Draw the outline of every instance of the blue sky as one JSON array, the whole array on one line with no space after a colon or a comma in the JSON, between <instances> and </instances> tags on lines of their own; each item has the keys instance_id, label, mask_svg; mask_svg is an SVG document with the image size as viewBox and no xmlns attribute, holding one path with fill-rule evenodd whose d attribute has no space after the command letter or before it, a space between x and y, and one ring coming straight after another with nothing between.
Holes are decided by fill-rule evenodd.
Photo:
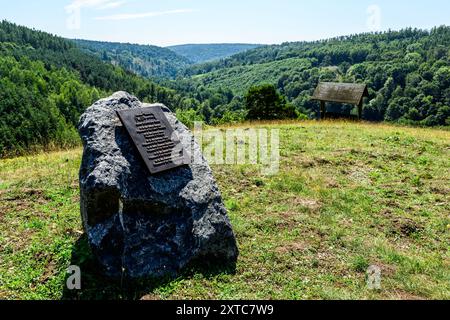
<instances>
[{"instance_id":1,"label":"blue sky","mask_svg":"<svg viewBox=\"0 0 450 320\"><path fill-rule=\"evenodd\" d=\"M233 42L270 44L288 41L315 40L336 36L377 30L398 29L409 26L428 29L442 24L450 25L450 0L428 0L424 1L410 0L319 0L312 1L300 0L42 0L38 1L22 0L0 0L0 19L5 19L23 25L71 38L151 44L163 46L187 43L229 43Z\"/></svg>"}]
</instances>

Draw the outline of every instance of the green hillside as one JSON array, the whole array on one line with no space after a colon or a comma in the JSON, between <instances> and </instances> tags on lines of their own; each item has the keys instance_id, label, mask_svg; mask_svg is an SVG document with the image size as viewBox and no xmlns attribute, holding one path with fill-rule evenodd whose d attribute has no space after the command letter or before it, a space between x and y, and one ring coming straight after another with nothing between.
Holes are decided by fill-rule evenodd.
<instances>
[{"instance_id":1,"label":"green hillside","mask_svg":"<svg viewBox=\"0 0 450 320\"><path fill-rule=\"evenodd\" d=\"M211 61L218 60L229 57L236 54L247 51L261 46L262 45L250 44L188 44L184 45L181 45L166 47L171 50L177 54L186 58L190 61L194 63L201 63Z\"/></svg>"},{"instance_id":2,"label":"green hillside","mask_svg":"<svg viewBox=\"0 0 450 320\"><path fill-rule=\"evenodd\" d=\"M158 77L167 78L173 78L182 70L189 66L191 63L188 59L181 56L168 49L155 46L124 43L116 43L95 41L79 40L74 40L82 49L97 56L99 58L106 62L121 66L125 69L147 78L154 78Z\"/></svg>"},{"instance_id":3,"label":"green hillside","mask_svg":"<svg viewBox=\"0 0 450 320\"><path fill-rule=\"evenodd\" d=\"M104 62L92 55L82 51L72 42L59 37L13 24L3 20L0 24L0 156L21 154L41 149L49 149L79 145L79 137L75 130L79 117L86 108L101 97L106 96L115 91L124 90L132 93L144 101L156 101L164 103L171 107L182 105L182 98L173 91L160 86L123 69Z\"/></svg>"},{"instance_id":4,"label":"green hillside","mask_svg":"<svg viewBox=\"0 0 450 320\"><path fill-rule=\"evenodd\" d=\"M242 96L251 86L264 83L273 84L301 111L315 118L317 111L317 104L309 100L319 81L355 82L368 84L370 95L364 114L364 119L374 121L390 121L431 126L450 124L450 27L443 26L430 31L407 29L397 32L392 31L383 33L355 35L314 42L285 43L281 45L267 46L241 53L224 60L192 66L185 73L196 87L213 89L224 88L231 89L235 95ZM350 106L332 106L333 111L347 113L354 112Z\"/></svg>"},{"instance_id":5,"label":"green hillside","mask_svg":"<svg viewBox=\"0 0 450 320\"><path fill-rule=\"evenodd\" d=\"M247 92L249 88L253 86L267 83L276 85L281 76L287 73L296 74L300 74L313 68L311 60L303 58L291 58L283 60L249 65L237 66L223 69L203 74L193 75L192 80L205 86L212 89L227 88L231 89L233 93L239 96L243 96Z\"/></svg>"},{"instance_id":6,"label":"green hillside","mask_svg":"<svg viewBox=\"0 0 450 320\"><path fill-rule=\"evenodd\" d=\"M240 254L235 272L219 272L198 268L187 270L176 279L128 284L105 279L89 250L80 219L78 174L82 149L12 159L0 160L0 299L290 299L450 299L450 258L448 249L450 221L450 132L433 129L410 128L362 123L324 122L309 121L286 124L252 124L251 128L279 129L281 153L280 172L273 176L263 176L258 165L213 166L237 238ZM81 291L65 291L68 265L79 265L83 271ZM368 290L366 283L366 271L370 265L377 265L382 271L381 290Z\"/></svg>"},{"instance_id":7,"label":"green hillside","mask_svg":"<svg viewBox=\"0 0 450 320\"><path fill-rule=\"evenodd\" d=\"M126 91L138 97L141 101L163 103L189 121L196 119L212 122L213 117L221 119L227 109L223 107L232 102L233 97L230 91L203 89L197 89L181 80L177 86L166 80L158 79L158 83L170 84L171 89L125 69L126 65L114 66L110 63L102 61L97 55L82 49L73 41L1 20L0 25L0 157L11 156L32 153L39 150L47 150L70 147L81 144L75 128L79 118L86 108L99 98L107 96L116 91ZM185 64L185 58L178 58L171 51L164 49L156 50L167 55L168 59L175 56L175 60ZM143 47L144 52L148 52L152 47ZM200 115L199 110L204 110Z\"/></svg>"}]
</instances>

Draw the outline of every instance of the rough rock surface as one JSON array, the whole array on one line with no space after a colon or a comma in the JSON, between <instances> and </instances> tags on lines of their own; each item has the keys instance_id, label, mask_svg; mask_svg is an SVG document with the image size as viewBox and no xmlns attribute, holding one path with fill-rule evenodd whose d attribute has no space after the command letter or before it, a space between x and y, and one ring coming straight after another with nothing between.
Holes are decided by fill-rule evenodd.
<instances>
[{"instance_id":1,"label":"rough rock surface","mask_svg":"<svg viewBox=\"0 0 450 320\"><path fill-rule=\"evenodd\" d=\"M118 277L124 275L131 278L150 277L157 277L176 273L191 262L205 260L221 263L234 263L239 255L234 234L213 175L206 161L201 156L201 161L155 175L149 173L115 111L151 106L140 102L134 97L124 92L117 92L110 97L97 102L86 111L80 119L79 130L84 146L84 152L80 172L81 212L84 228L94 254L109 276ZM177 133L185 148L190 149L193 136L164 105L160 105ZM199 150L198 144L194 143L194 149Z\"/></svg>"}]
</instances>

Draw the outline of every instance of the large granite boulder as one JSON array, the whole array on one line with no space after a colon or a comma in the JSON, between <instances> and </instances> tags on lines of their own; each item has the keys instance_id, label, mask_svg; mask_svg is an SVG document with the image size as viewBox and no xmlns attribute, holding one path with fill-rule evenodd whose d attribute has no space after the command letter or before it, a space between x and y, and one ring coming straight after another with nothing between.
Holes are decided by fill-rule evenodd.
<instances>
[{"instance_id":1,"label":"large granite boulder","mask_svg":"<svg viewBox=\"0 0 450 320\"><path fill-rule=\"evenodd\" d=\"M80 172L81 212L84 228L94 254L109 276L138 278L145 277L156 277L175 274L188 264L195 261L205 261L221 263L235 263L238 253L234 234L212 172L206 161L203 157L191 164L151 176L115 111L151 106L142 103L136 98L124 92L117 92L110 97L97 102L82 115L79 126L79 131L83 141L84 151ZM163 105L152 105L161 107L181 141L185 149L195 153L200 151L190 131Z\"/></svg>"}]
</instances>

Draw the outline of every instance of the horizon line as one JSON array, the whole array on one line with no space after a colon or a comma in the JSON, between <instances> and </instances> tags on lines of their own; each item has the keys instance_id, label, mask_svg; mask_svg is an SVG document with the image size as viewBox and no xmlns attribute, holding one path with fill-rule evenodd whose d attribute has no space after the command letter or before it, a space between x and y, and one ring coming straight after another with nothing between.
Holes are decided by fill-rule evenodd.
<instances>
[{"instance_id":1,"label":"horizon line","mask_svg":"<svg viewBox=\"0 0 450 320\"><path fill-rule=\"evenodd\" d=\"M163 48L191 45L237 45L256 45L263 46L280 45L288 43L312 43L320 41L332 40L337 38L371 34L380 34L392 32L400 32L409 29L425 31L429 32L433 29L441 27L450 27L450 25L445 24L430 26L432 27L419 27L407 26L396 29L388 28L384 30L363 32L346 34L327 37L319 38L312 40L286 40L278 42L266 43L260 43L244 42L240 41L236 42L201 42L197 43L193 42L189 42L165 45L148 43L149 42L127 42L95 39L89 38L75 38L65 37L61 35L40 29L10 21L6 19L2 19L0 22L7 22L33 30L47 33L54 36L70 40L81 40L122 44L126 44L146 46L151 46Z\"/></svg>"}]
</instances>

